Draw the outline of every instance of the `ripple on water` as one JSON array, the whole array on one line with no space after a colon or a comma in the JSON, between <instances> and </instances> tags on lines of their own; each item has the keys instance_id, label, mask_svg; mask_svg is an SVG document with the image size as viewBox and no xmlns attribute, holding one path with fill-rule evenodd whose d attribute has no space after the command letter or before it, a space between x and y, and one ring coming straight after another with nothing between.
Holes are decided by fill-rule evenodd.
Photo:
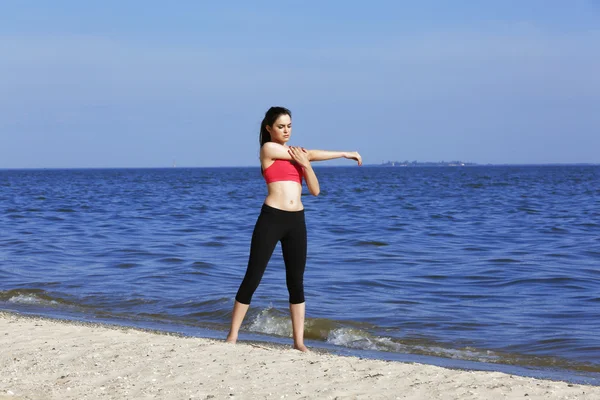
<instances>
[{"instance_id":1,"label":"ripple on water","mask_svg":"<svg viewBox=\"0 0 600 400\"><path fill-rule=\"evenodd\" d=\"M494 258L492 259L488 259L487 261L491 263L503 264L510 263L517 263L521 261L515 259L509 258Z\"/></svg>"},{"instance_id":2,"label":"ripple on water","mask_svg":"<svg viewBox=\"0 0 600 400\"><path fill-rule=\"evenodd\" d=\"M569 232L567 229L559 227L552 227L548 230L542 230L541 233L554 234L568 234Z\"/></svg>"},{"instance_id":3,"label":"ripple on water","mask_svg":"<svg viewBox=\"0 0 600 400\"><path fill-rule=\"evenodd\" d=\"M388 246L389 244L389 243L381 241L378 241L372 240L370 241L361 241L357 242L357 245L362 246L374 246L378 247L383 246Z\"/></svg>"},{"instance_id":4,"label":"ripple on water","mask_svg":"<svg viewBox=\"0 0 600 400\"><path fill-rule=\"evenodd\" d=\"M432 219L441 219L448 220L452 221L456 219L454 217L450 215L437 214L433 214L429 217Z\"/></svg>"},{"instance_id":5,"label":"ripple on water","mask_svg":"<svg viewBox=\"0 0 600 400\"><path fill-rule=\"evenodd\" d=\"M456 235L452 233L448 232L429 232L428 231L427 236L436 237L448 237L448 238L452 237L456 237Z\"/></svg>"},{"instance_id":6,"label":"ripple on water","mask_svg":"<svg viewBox=\"0 0 600 400\"><path fill-rule=\"evenodd\" d=\"M517 210L520 211L526 212L528 214L539 214L540 211L536 209L525 207L518 207Z\"/></svg>"},{"instance_id":7,"label":"ripple on water","mask_svg":"<svg viewBox=\"0 0 600 400\"><path fill-rule=\"evenodd\" d=\"M465 187L479 189L485 187L485 184L481 183L469 183L471 184L466 184Z\"/></svg>"},{"instance_id":8,"label":"ripple on water","mask_svg":"<svg viewBox=\"0 0 600 400\"><path fill-rule=\"evenodd\" d=\"M188 266L193 270L198 271L205 271L214 268L214 264L213 264L206 262L201 261L197 261L192 263Z\"/></svg>"},{"instance_id":9,"label":"ripple on water","mask_svg":"<svg viewBox=\"0 0 600 400\"><path fill-rule=\"evenodd\" d=\"M169 264L176 263L180 263L184 262L184 260L180 258L174 257L167 257L169 258L164 258L159 260L159 262L161 262Z\"/></svg>"},{"instance_id":10,"label":"ripple on water","mask_svg":"<svg viewBox=\"0 0 600 400\"><path fill-rule=\"evenodd\" d=\"M489 250L483 247L475 247L471 246L469 247L464 247L463 250L466 251L473 252L484 251L485 251Z\"/></svg>"},{"instance_id":11,"label":"ripple on water","mask_svg":"<svg viewBox=\"0 0 600 400\"><path fill-rule=\"evenodd\" d=\"M117 268L124 269L128 269L133 268L139 266L139 264L135 263L129 263L123 262L125 263L120 263L115 266Z\"/></svg>"},{"instance_id":12,"label":"ripple on water","mask_svg":"<svg viewBox=\"0 0 600 400\"><path fill-rule=\"evenodd\" d=\"M205 242L201 243L202 246L209 247L224 247L225 245L224 243L217 241L207 241L209 242Z\"/></svg>"}]
</instances>

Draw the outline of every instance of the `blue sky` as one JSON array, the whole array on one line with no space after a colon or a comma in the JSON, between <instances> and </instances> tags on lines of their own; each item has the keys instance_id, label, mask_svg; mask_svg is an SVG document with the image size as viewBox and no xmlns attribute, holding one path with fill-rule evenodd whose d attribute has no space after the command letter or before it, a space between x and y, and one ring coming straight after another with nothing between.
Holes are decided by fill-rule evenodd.
<instances>
[{"instance_id":1,"label":"blue sky","mask_svg":"<svg viewBox=\"0 0 600 400\"><path fill-rule=\"evenodd\" d=\"M121 167L167 167L175 161L180 166L241 166L258 165L258 126L268 106L283 105L294 111L293 144L323 149L360 151L366 163L379 163L385 160L460 160L481 163L600 163L600 0L395 1L282 1L278 2L130 1L20 1L0 2L0 94L0 168ZM331 166L351 164L345 159L330 162Z\"/></svg>"}]
</instances>

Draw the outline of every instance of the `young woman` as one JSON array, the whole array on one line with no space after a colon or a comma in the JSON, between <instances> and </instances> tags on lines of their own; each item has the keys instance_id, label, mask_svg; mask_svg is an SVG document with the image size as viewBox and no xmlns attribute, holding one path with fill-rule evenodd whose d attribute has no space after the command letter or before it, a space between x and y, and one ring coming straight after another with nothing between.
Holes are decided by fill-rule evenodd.
<instances>
[{"instance_id":1,"label":"young woman","mask_svg":"<svg viewBox=\"0 0 600 400\"><path fill-rule=\"evenodd\" d=\"M252 297L260 282L277 242L281 241L283 256L286 269L286 280L288 291L293 332L294 348L301 351L307 351L304 341L305 302L303 284L307 247L307 241L304 211L301 201L302 183L303 177L311 194L317 196L320 191L319 183L310 162L341 158L353 159L362 164L361 156L356 152L340 152L317 150L307 150L303 148L288 146L292 130L291 111L282 107L271 107L266 113L261 125L259 140L261 145L260 156L262 172L268 188L268 192L253 232L247 269L245 276L236 295L230 331L226 341L234 344L237 340L239 330L251 302Z\"/></svg>"}]
</instances>

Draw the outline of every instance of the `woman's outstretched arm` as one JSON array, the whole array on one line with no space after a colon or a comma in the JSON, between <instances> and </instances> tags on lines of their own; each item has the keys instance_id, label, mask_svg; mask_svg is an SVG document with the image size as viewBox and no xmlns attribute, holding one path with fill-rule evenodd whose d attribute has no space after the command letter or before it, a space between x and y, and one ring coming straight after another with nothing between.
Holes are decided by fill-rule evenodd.
<instances>
[{"instance_id":1,"label":"woman's outstretched arm","mask_svg":"<svg viewBox=\"0 0 600 400\"><path fill-rule=\"evenodd\" d=\"M310 161L322 161L334 159L339 158L344 158L356 160L358 163L358 165L362 165L362 158L358 152L329 151L325 150L318 150L305 150L308 154Z\"/></svg>"}]
</instances>

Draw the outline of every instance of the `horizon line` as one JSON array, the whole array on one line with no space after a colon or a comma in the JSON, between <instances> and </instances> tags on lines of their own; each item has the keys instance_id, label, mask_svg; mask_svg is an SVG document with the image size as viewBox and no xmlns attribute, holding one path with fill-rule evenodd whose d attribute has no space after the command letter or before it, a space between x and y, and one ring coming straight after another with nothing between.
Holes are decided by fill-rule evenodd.
<instances>
[{"instance_id":1,"label":"horizon line","mask_svg":"<svg viewBox=\"0 0 600 400\"><path fill-rule=\"evenodd\" d=\"M259 165L246 165L244 166L158 166L153 167L149 166L133 166L125 167L121 166L109 167L110 166L102 167L0 167L0 171L13 170L96 170L129 169L206 169L229 168L259 168ZM600 162L572 162L524 163L484 163L484 164L468 162L468 165L441 165L443 166L465 168L471 167L494 166L600 166ZM425 164L440 164L444 162L434 161L432 162L420 162L416 165L410 165L404 166L409 168L420 167L440 167L435 165L422 165ZM319 165L315 167L328 167L332 168L347 167L356 167L356 165ZM391 167L384 163L382 164L364 164L360 167ZM393 166L390 168L400 168L403 166Z\"/></svg>"}]
</instances>

